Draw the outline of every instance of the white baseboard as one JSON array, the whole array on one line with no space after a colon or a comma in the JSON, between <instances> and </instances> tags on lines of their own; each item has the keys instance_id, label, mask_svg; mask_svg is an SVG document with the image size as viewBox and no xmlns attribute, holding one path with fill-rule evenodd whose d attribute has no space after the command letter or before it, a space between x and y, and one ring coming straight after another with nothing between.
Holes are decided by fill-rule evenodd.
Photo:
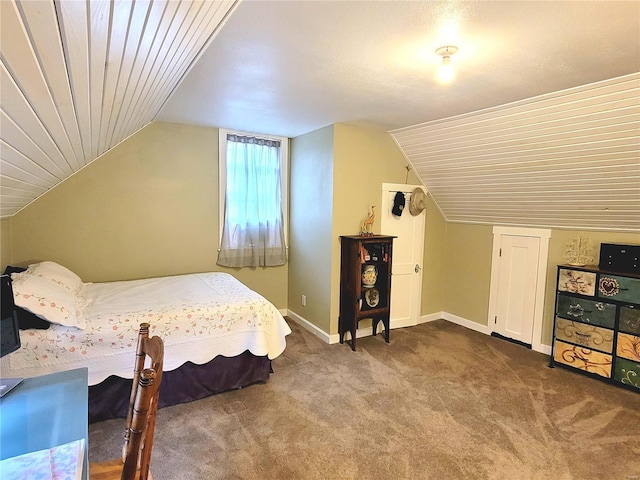
<instances>
[{"instance_id":1,"label":"white baseboard","mask_svg":"<svg viewBox=\"0 0 640 480\"><path fill-rule=\"evenodd\" d=\"M450 322L470 329L487 335L491 335L491 330L485 325L480 324L476 322L468 320L462 317L457 316L446 312L442 312L442 318Z\"/></svg>"},{"instance_id":2,"label":"white baseboard","mask_svg":"<svg viewBox=\"0 0 640 480\"><path fill-rule=\"evenodd\" d=\"M288 310L288 313L280 313L294 321L303 328L318 337L326 343L331 344L339 343L340 338L339 334L330 335L292 310ZM368 327L358 328L356 332L356 338L360 338L373 335L373 330L371 326ZM345 333L345 341L351 339L350 331ZM380 325L378 329L379 334L383 334L384 330ZM391 326L391 328L400 328L403 326Z\"/></svg>"},{"instance_id":3,"label":"white baseboard","mask_svg":"<svg viewBox=\"0 0 640 480\"><path fill-rule=\"evenodd\" d=\"M446 312L437 312L430 314L421 316L418 321L418 324L425 323L441 319L490 336L492 332L489 327ZM291 310L280 310L282 316L286 316L294 321L303 328L316 336L326 343L331 344L339 343L339 334L330 335L325 332L301 316ZM372 327L357 328L356 338L366 337L372 335ZM551 346L542 344L538 344L533 350L546 355L551 355ZM350 334L348 331L344 339L350 339ZM403 327L391 325L391 329Z\"/></svg>"},{"instance_id":4,"label":"white baseboard","mask_svg":"<svg viewBox=\"0 0 640 480\"><path fill-rule=\"evenodd\" d=\"M444 312L442 312L442 318L448 321L479 332L487 335L491 335L492 331L488 326L484 325ZM551 355L551 346L542 344L541 343L535 344L535 342L532 346L532 350L546 355Z\"/></svg>"},{"instance_id":5,"label":"white baseboard","mask_svg":"<svg viewBox=\"0 0 640 480\"><path fill-rule=\"evenodd\" d=\"M550 356L552 352L552 347L549 345L541 344L534 350L536 351Z\"/></svg>"},{"instance_id":6,"label":"white baseboard","mask_svg":"<svg viewBox=\"0 0 640 480\"><path fill-rule=\"evenodd\" d=\"M332 341L332 336L327 333L292 310L288 310L285 316L286 316L295 322L303 328L316 336L328 344L337 343L336 341Z\"/></svg>"},{"instance_id":7,"label":"white baseboard","mask_svg":"<svg viewBox=\"0 0 640 480\"><path fill-rule=\"evenodd\" d=\"M426 323L429 322L441 319L444 319L445 312L438 312L436 313L421 316L418 320L418 324Z\"/></svg>"}]
</instances>

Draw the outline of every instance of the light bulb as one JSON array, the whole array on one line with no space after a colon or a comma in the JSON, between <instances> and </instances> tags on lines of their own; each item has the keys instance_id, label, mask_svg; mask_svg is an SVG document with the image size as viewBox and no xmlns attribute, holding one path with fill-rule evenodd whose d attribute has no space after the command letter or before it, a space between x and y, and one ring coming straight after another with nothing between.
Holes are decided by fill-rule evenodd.
<instances>
[{"instance_id":1,"label":"light bulb","mask_svg":"<svg viewBox=\"0 0 640 480\"><path fill-rule=\"evenodd\" d=\"M451 64L449 56L443 56L443 63L439 69L438 76L441 81L445 83L450 82L454 78L455 74L454 68Z\"/></svg>"},{"instance_id":2,"label":"light bulb","mask_svg":"<svg viewBox=\"0 0 640 480\"><path fill-rule=\"evenodd\" d=\"M437 48L435 53L442 57L442 64L438 71L438 75L440 82L444 83L448 83L455 77L455 73L453 67L451 63L451 56L458 52L458 47L450 45Z\"/></svg>"}]
</instances>

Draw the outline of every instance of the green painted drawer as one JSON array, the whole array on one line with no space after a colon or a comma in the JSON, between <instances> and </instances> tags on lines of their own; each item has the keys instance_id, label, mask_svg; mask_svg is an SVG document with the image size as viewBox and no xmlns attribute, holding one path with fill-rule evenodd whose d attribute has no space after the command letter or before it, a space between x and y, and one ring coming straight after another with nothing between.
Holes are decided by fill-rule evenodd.
<instances>
[{"instance_id":1,"label":"green painted drawer","mask_svg":"<svg viewBox=\"0 0 640 480\"><path fill-rule=\"evenodd\" d=\"M640 390L640 364L632 361L621 358L616 358L614 374L614 380L626 385L634 387Z\"/></svg>"},{"instance_id":2,"label":"green painted drawer","mask_svg":"<svg viewBox=\"0 0 640 480\"><path fill-rule=\"evenodd\" d=\"M616 311L616 305L602 302L589 300L572 296L567 294L559 293L557 297L557 316L571 320L578 321L607 328L614 328Z\"/></svg>"},{"instance_id":3,"label":"green painted drawer","mask_svg":"<svg viewBox=\"0 0 640 480\"><path fill-rule=\"evenodd\" d=\"M613 330L579 322L576 322L557 317L555 327L555 336L559 339L586 347L609 353L613 353Z\"/></svg>"},{"instance_id":4,"label":"green painted drawer","mask_svg":"<svg viewBox=\"0 0 640 480\"><path fill-rule=\"evenodd\" d=\"M625 306L621 306L620 311L620 317L619 330L624 332L633 334L640 335L640 306L632 306L629 305Z\"/></svg>"},{"instance_id":5,"label":"green painted drawer","mask_svg":"<svg viewBox=\"0 0 640 480\"><path fill-rule=\"evenodd\" d=\"M598 282L598 290L597 295L601 298L614 299L620 301L640 304L640 279L635 278L611 275L601 275Z\"/></svg>"}]
</instances>

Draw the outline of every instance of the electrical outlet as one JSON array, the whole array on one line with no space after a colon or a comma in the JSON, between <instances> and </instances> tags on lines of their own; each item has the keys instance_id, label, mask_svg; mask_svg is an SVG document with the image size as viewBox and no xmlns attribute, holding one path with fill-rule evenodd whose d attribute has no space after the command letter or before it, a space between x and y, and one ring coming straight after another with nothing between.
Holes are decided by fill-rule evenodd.
<instances>
[{"instance_id":1,"label":"electrical outlet","mask_svg":"<svg viewBox=\"0 0 640 480\"><path fill-rule=\"evenodd\" d=\"M307 300L306 295L302 295L301 298L301 304L302 306L306 306L306 302Z\"/></svg>"}]
</instances>

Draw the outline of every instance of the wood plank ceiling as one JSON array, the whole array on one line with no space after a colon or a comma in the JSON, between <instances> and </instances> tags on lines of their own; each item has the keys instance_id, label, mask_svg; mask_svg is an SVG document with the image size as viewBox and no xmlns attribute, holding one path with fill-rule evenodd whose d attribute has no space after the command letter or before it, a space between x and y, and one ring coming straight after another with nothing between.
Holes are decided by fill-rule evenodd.
<instances>
[{"instance_id":1,"label":"wood plank ceiling","mask_svg":"<svg viewBox=\"0 0 640 480\"><path fill-rule=\"evenodd\" d=\"M456 222L640 232L640 73L626 76L537 97L497 107L395 130L391 133L449 222Z\"/></svg>"},{"instance_id":2,"label":"wood plank ceiling","mask_svg":"<svg viewBox=\"0 0 640 480\"><path fill-rule=\"evenodd\" d=\"M237 5L237 1L155 0L120 1L98 0L74 1L32 1L2 0L0 4L1 50L0 56L2 101L0 107L0 213L3 218L9 216L152 121L174 89L216 34Z\"/></svg>"},{"instance_id":3,"label":"wood plank ceiling","mask_svg":"<svg viewBox=\"0 0 640 480\"><path fill-rule=\"evenodd\" d=\"M0 217L8 217L155 119L171 94L237 8L240 0L36 0L0 0L0 90ZM640 74L636 73L513 103L395 130L391 133L449 221L479 223L640 232ZM245 4L250 18L255 18L255 3ZM234 55L238 47L235 40L230 47ZM278 46L276 35L267 37Z\"/></svg>"}]
</instances>

